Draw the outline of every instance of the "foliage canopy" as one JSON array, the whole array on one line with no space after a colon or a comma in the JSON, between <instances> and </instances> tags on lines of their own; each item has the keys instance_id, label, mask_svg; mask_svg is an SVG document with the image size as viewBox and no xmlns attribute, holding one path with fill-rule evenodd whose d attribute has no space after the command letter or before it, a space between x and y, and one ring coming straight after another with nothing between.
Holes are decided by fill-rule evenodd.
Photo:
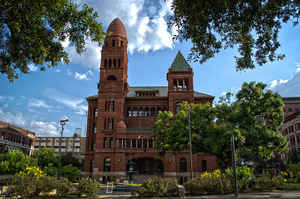
<instances>
[{"instance_id":1,"label":"foliage canopy","mask_svg":"<svg viewBox=\"0 0 300 199\"><path fill-rule=\"evenodd\" d=\"M39 65L41 70L45 70L45 64L49 67L53 67L57 66L59 62L69 63L68 53L64 49L61 42L67 39L76 47L76 50L79 54L83 52L86 44L85 39L89 38L100 45L104 35L101 24L97 23L96 19L98 16L96 12L85 4L81 6L77 5L74 1L66 0L46 0L24 1L16 0L8 1L2 0L0 6L0 73L6 74L8 79L12 81L18 77L18 72L29 73L29 64Z\"/></svg>"},{"instance_id":2,"label":"foliage canopy","mask_svg":"<svg viewBox=\"0 0 300 199\"><path fill-rule=\"evenodd\" d=\"M226 97L221 98L218 104L213 107L209 104L189 104L185 102L181 103L181 109L174 115L169 111L160 112L153 127L155 139L155 145L162 155L168 152L176 152L188 149L189 138L188 111L190 113L193 153L205 152L216 156L221 168L225 168L231 165L231 136L235 135L236 146L241 161L265 161L269 159L276 153L287 151L288 147L288 141L277 128L283 122L283 102L280 95L269 90L265 92L266 85L262 83L249 82L251 83L244 83L241 89L236 95L236 101L230 102L231 93L227 93Z\"/></svg>"},{"instance_id":3,"label":"foliage canopy","mask_svg":"<svg viewBox=\"0 0 300 199\"><path fill-rule=\"evenodd\" d=\"M284 58L284 54L278 54L277 51L280 46L278 39L278 34L283 24L292 21L294 25L298 25L300 13L300 2L297 0L263 0L259 1L249 0L199 0L195 1L185 0L175 0L171 3L174 14L170 19L170 26L175 25L178 29L178 35L175 35L175 39L184 40L191 40L193 44L189 58L193 60L202 63L211 58L223 49L232 48L237 46L240 56L236 58L236 70L254 69L256 64L262 65L269 61L280 60Z\"/></svg>"}]
</instances>

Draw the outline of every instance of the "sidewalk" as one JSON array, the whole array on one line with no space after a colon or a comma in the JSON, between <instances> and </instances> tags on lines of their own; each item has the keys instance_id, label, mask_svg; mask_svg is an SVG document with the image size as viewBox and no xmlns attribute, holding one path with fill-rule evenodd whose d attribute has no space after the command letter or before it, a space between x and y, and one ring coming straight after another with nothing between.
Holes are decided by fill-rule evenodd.
<instances>
[{"instance_id":1,"label":"sidewalk","mask_svg":"<svg viewBox=\"0 0 300 199\"><path fill-rule=\"evenodd\" d=\"M277 191L271 192L251 193L243 193L239 194L238 199L279 199L277 198L284 199L300 199L300 190L298 191ZM186 196L185 199L233 199L234 197L233 193L228 195L219 195L199 196ZM109 199L111 198L114 199L126 199L131 197L131 195L129 194L124 194L118 195L116 192L115 194L107 195L102 195L97 198ZM174 199L179 199L176 197L168 197Z\"/></svg>"}]
</instances>

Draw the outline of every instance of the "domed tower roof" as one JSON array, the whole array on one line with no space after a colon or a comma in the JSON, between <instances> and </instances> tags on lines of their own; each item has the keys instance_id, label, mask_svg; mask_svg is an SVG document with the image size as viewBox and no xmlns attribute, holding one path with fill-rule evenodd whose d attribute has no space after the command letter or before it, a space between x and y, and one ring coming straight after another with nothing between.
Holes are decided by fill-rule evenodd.
<instances>
[{"instance_id":1,"label":"domed tower roof","mask_svg":"<svg viewBox=\"0 0 300 199\"><path fill-rule=\"evenodd\" d=\"M121 20L118 18L117 18L113 20L109 26L107 31L107 35L110 36L120 36L125 38L127 37L125 27Z\"/></svg>"}]
</instances>

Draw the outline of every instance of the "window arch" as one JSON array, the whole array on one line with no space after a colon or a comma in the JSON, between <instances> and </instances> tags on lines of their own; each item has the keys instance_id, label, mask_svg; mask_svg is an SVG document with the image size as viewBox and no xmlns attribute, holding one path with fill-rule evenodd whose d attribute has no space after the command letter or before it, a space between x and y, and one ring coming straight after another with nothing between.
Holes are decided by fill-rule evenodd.
<instances>
[{"instance_id":1,"label":"window arch","mask_svg":"<svg viewBox=\"0 0 300 199\"><path fill-rule=\"evenodd\" d=\"M111 76L108 76L107 80L116 80L116 77L113 75L109 75Z\"/></svg>"},{"instance_id":2,"label":"window arch","mask_svg":"<svg viewBox=\"0 0 300 199\"><path fill-rule=\"evenodd\" d=\"M187 172L187 162L185 158L181 158L179 162L179 171L182 172Z\"/></svg>"},{"instance_id":3,"label":"window arch","mask_svg":"<svg viewBox=\"0 0 300 199\"><path fill-rule=\"evenodd\" d=\"M117 65L116 60L117 59L113 59L113 66L115 69Z\"/></svg>"},{"instance_id":4,"label":"window arch","mask_svg":"<svg viewBox=\"0 0 300 199\"><path fill-rule=\"evenodd\" d=\"M104 62L104 67L107 67L107 59L105 59Z\"/></svg>"},{"instance_id":5,"label":"window arch","mask_svg":"<svg viewBox=\"0 0 300 199\"><path fill-rule=\"evenodd\" d=\"M111 170L111 159L109 158L105 158L104 161L104 171L106 172L110 172Z\"/></svg>"},{"instance_id":6,"label":"window arch","mask_svg":"<svg viewBox=\"0 0 300 199\"><path fill-rule=\"evenodd\" d=\"M112 60L110 58L109 60L109 64L108 65L110 69L112 65Z\"/></svg>"}]
</instances>

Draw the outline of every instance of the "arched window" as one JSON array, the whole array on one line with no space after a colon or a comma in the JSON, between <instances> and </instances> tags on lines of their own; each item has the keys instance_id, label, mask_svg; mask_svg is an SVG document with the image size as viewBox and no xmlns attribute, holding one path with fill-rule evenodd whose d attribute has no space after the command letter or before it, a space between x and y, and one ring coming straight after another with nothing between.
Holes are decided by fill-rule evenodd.
<instances>
[{"instance_id":1,"label":"arched window","mask_svg":"<svg viewBox=\"0 0 300 199\"><path fill-rule=\"evenodd\" d=\"M104 67L107 67L107 59L105 59L104 62Z\"/></svg>"},{"instance_id":2,"label":"arched window","mask_svg":"<svg viewBox=\"0 0 300 199\"><path fill-rule=\"evenodd\" d=\"M109 60L109 64L108 65L110 69L112 65L112 60L110 58Z\"/></svg>"},{"instance_id":3,"label":"arched window","mask_svg":"<svg viewBox=\"0 0 300 199\"><path fill-rule=\"evenodd\" d=\"M115 45L115 40L112 40L112 47L116 46Z\"/></svg>"},{"instance_id":4,"label":"arched window","mask_svg":"<svg viewBox=\"0 0 300 199\"><path fill-rule=\"evenodd\" d=\"M182 172L187 172L187 162L185 158L181 158L179 162L179 171Z\"/></svg>"},{"instance_id":5,"label":"arched window","mask_svg":"<svg viewBox=\"0 0 300 199\"><path fill-rule=\"evenodd\" d=\"M110 172L111 170L111 159L109 158L105 158L104 161L104 171L106 172Z\"/></svg>"},{"instance_id":6,"label":"arched window","mask_svg":"<svg viewBox=\"0 0 300 199\"><path fill-rule=\"evenodd\" d=\"M116 77L112 75L108 76L107 80L116 80Z\"/></svg>"},{"instance_id":7,"label":"arched window","mask_svg":"<svg viewBox=\"0 0 300 199\"><path fill-rule=\"evenodd\" d=\"M118 67L122 66L121 65L121 61L122 60L118 59Z\"/></svg>"},{"instance_id":8,"label":"arched window","mask_svg":"<svg viewBox=\"0 0 300 199\"><path fill-rule=\"evenodd\" d=\"M117 65L116 63L116 59L113 59L113 65L115 69Z\"/></svg>"}]
</instances>

